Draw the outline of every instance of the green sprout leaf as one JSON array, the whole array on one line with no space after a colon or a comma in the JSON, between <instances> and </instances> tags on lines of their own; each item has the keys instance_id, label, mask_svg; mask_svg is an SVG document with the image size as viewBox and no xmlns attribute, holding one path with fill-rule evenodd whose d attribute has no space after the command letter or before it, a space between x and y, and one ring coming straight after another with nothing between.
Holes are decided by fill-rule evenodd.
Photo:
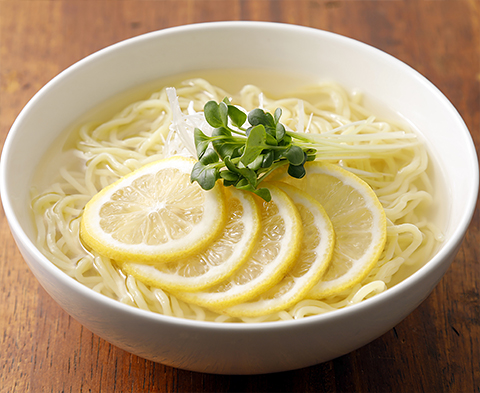
<instances>
[{"instance_id":1,"label":"green sprout leaf","mask_svg":"<svg viewBox=\"0 0 480 393\"><path fill-rule=\"evenodd\" d=\"M290 163L291 164L295 166L303 165L305 161L306 157L304 152L302 148L298 147L298 146L293 145L285 152L285 156Z\"/></svg>"},{"instance_id":2,"label":"green sprout leaf","mask_svg":"<svg viewBox=\"0 0 480 393\"><path fill-rule=\"evenodd\" d=\"M228 116L227 118L228 110L227 105L222 101L219 105L214 101L208 101L204 106L204 114L205 118L209 125L215 128L226 126L228 121Z\"/></svg>"},{"instance_id":3,"label":"green sprout leaf","mask_svg":"<svg viewBox=\"0 0 480 393\"><path fill-rule=\"evenodd\" d=\"M299 179L304 177L306 173L304 166L305 165L289 165L287 172L291 176Z\"/></svg>"},{"instance_id":4,"label":"green sprout leaf","mask_svg":"<svg viewBox=\"0 0 480 393\"><path fill-rule=\"evenodd\" d=\"M194 131L194 140L196 148L197 156L200 160L204 154L210 142L210 138L203 133L199 128L195 128Z\"/></svg>"},{"instance_id":5,"label":"green sprout leaf","mask_svg":"<svg viewBox=\"0 0 480 393\"><path fill-rule=\"evenodd\" d=\"M247 166L248 168L254 171L256 171L262 167L262 164L264 160L264 155L259 155L256 159Z\"/></svg>"},{"instance_id":6,"label":"green sprout leaf","mask_svg":"<svg viewBox=\"0 0 480 393\"><path fill-rule=\"evenodd\" d=\"M262 125L267 128L268 127L275 128L275 123L273 118L271 114L262 110L263 109L257 108L249 112L248 117L247 116L249 123L253 126Z\"/></svg>"},{"instance_id":7,"label":"green sprout leaf","mask_svg":"<svg viewBox=\"0 0 480 393\"><path fill-rule=\"evenodd\" d=\"M276 126L276 132L275 134L276 140L280 142L281 141L284 139L286 132L285 128L281 123L277 123Z\"/></svg>"},{"instance_id":8,"label":"green sprout leaf","mask_svg":"<svg viewBox=\"0 0 480 393\"><path fill-rule=\"evenodd\" d=\"M211 148L207 148L202 157L193 167L190 179L191 179L191 182L197 181L202 188L206 190L210 190L214 187L216 182L219 177L219 170L215 165L211 165L219 162L219 157L217 153Z\"/></svg>"},{"instance_id":9,"label":"green sprout leaf","mask_svg":"<svg viewBox=\"0 0 480 393\"><path fill-rule=\"evenodd\" d=\"M266 133L264 125L257 125L251 129L246 142L245 150L240 160L242 164L246 166L253 162L261 153L266 146Z\"/></svg>"},{"instance_id":10,"label":"green sprout leaf","mask_svg":"<svg viewBox=\"0 0 480 393\"><path fill-rule=\"evenodd\" d=\"M274 152L272 151L268 151L263 155L262 168L269 168L273 165L274 161Z\"/></svg>"},{"instance_id":11,"label":"green sprout leaf","mask_svg":"<svg viewBox=\"0 0 480 393\"><path fill-rule=\"evenodd\" d=\"M242 181L244 180L253 187L256 188L258 182L256 181L258 180L257 175L255 171L249 168L239 168L239 173L244 177L239 180Z\"/></svg>"},{"instance_id":12,"label":"green sprout leaf","mask_svg":"<svg viewBox=\"0 0 480 393\"><path fill-rule=\"evenodd\" d=\"M274 113L274 122L277 124L279 124L280 119L282 114L282 112L281 108L276 108L275 112Z\"/></svg>"},{"instance_id":13,"label":"green sprout leaf","mask_svg":"<svg viewBox=\"0 0 480 393\"><path fill-rule=\"evenodd\" d=\"M258 189L253 187L253 186L246 182L241 182L243 183L238 182L240 183L237 183L236 188L246 191L252 192L253 193L259 196L263 199L268 202L271 201L271 194L269 190L265 188L262 188Z\"/></svg>"},{"instance_id":14,"label":"green sprout leaf","mask_svg":"<svg viewBox=\"0 0 480 393\"><path fill-rule=\"evenodd\" d=\"M247 119L247 114L246 114L242 111L236 107L232 105L228 105L228 115L233 125L239 128L243 126Z\"/></svg>"},{"instance_id":15,"label":"green sprout leaf","mask_svg":"<svg viewBox=\"0 0 480 393\"><path fill-rule=\"evenodd\" d=\"M213 164L219 162L219 157L217 153L214 149L210 148L207 148L202 157L199 161L203 163L205 165Z\"/></svg>"},{"instance_id":16,"label":"green sprout leaf","mask_svg":"<svg viewBox=\"0 0 480 393\"><path fill-rule=\"evenodd\" d=\"M241 167L236 166L231 159L227 157L224 162L228 170L239 175L239 180L240 184L243 184L243 181L255 187L256 187L258 178L257 173L253 170L249 168Z\"/></svg>"},{"instance_id":17,"label":"green sprout leaf","mask_svg":"<svg viewBox=\"0 0 480 393\"><path fill-rule=\"evenodd\" d=\"M236 182L239 180L240 176L238 173L235 173L228 170L222 170L224 171L220 171L220 177L225 180L231 182Z\"/></svg>"},{"instance_id":18,"label":"green sprout leaf","mask_svg":"<svg viewBox=\"0 0 480 393\"><path fill-rule=\"evenodd\" d=\"M254 193L266 201L269 202L271 201L271 194L269 190L265 188L259 188L261 189L257 189L253 190L253 194Z\"/></svg>"},{"instance_id":19,"label":"green sprout leaf","mask_svg":"<svg viewBox=\"0 0 480 393\"><path fill-rule=\"evenodd\" d=\"M222 122L225 127L228 127L228 107L226 103L224 102L220 102L219 104L219 108L220 118Z\"/></svg>"},{"instance_id":20,"label":"green sprout leaf","mask_svg":"<svg viewBox=\"0 0 480 393\"><path fill-rule=\"evenodd\" d=\"M266 128L266 143L267 145L276 146L278 145L277 140L272 134L267 131L272 129L270 128Z\"/></svg>"},{"instance_id":21,"label":"green sprout leaf","mask_svg":"<svg viewBox=\"0 0 480 393\"><path fill-rule=\"evenodd\" d=\"M227 128L223 127L219 127L214 129L212 133L212 143L213 147L220 157L223 159L226 157L232 157L234 154L236 149L242 146L242 143L235 143L232 136L231 132Z\"/></svg>"},{"instance_id":22,"label":"green sprout leaf","mask_svg":"<svg viewBox=\"0 0 480 393\"><path fill-rule=\"evenodd\" d=\"M216 168L207 166L202 163L203 162L198 161L194 166L192 170L191 177L191 182L197 181L201 187L205 190L211 190L215 185L217 178L218 174L218 170Z\"/></svg>"}]
</instances>

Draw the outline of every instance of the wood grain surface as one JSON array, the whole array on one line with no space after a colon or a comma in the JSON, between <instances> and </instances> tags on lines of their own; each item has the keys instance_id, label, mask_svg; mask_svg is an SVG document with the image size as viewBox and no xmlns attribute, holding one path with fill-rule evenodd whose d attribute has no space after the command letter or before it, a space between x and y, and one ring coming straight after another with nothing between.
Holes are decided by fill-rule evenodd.
<instances>
[{"instance_id":1,"label":"wood grain surface","mask_svg":"<svg viewBox=\"0 0 480 393\"><path fill-rule=\"evenodd\" d=\"M14 243L4 213L0 211L0 392L250 392L257 391L340 392L480 392L480 247L479 216L477 210L459 254L445 276L429 297L410 315L396 327L365 347L337 359L304 369L269 375L245 376L220 376L197 373L171 368L142 359L117 348L91 333L70 317L44 292L28 269ZM480 142L480 0L331 1L309 0L0 0L0 142L2 146L13 121L30 98L49 80L76 61L104 47L124 39L154 30L189 23L225 20L264 20L304 25L335 32L368 43L393 55L415 68L435 84L451 100L465 120L478 147Z\"/></svg>"}]
</instances>

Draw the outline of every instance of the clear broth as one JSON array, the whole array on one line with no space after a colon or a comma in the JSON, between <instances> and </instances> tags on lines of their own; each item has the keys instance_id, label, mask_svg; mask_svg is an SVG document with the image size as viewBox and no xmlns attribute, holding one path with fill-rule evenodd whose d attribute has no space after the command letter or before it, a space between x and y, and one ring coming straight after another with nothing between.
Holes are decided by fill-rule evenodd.
<instances>
[{"instance_id":1,"label":"clear broth","mask_svg":"<svg viewBox=\"0 0 480 393\"><path fill-rule=\"evenodd\" d=\"M51 185L58 176L58 168L65 166L70 169L82 169L84 162L74 154L74 147L79 137L78 133L79 127L87 122L103 123L127 106L134 102L148 98L153 93L167 86L178 86L182 81L193 78L203 78L229 92L236 93L246 84L252 84L261 88L265 95L274 98L279 98L283 96L296 96L300 98L307 98L295 93L304 87L323 81L319 80L312 80L312 76L295 75L269 71L247 70L240 69L224 71L214 70L201 71L153 81L126 91L107 101L81 116L57 138L38 167L33 183L34 188L42 190ZM429 165L427 172L434 188L434 201L424 212L426 217L442 231L446 225L448 195L438 163L426 144L429 152ZM400 114L367 96L364 101L365 108L375 114L378 119L385 119L404 124L418 135L422 135L418 129ZM423 264L410 265L404 264L394 276L388 286L392 287L406 278L422 267L428 261L424 260Z\"/></svg>"}]
</instances>

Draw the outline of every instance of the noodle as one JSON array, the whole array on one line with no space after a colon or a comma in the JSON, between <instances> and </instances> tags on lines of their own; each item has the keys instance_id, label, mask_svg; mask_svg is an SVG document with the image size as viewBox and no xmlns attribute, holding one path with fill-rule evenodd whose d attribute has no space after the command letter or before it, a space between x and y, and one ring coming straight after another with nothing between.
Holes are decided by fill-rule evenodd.
<instances>
[{"instance_id":1,"label":"noodle","mask_svg":"<svg viewBox=\"0 0 480 393\"><path fill-rule=\"evenodd\" d=\"M377 145L389 143L389 138L378 138L380 133L396 138L402 138L403 129L394 123L376 120L361 104L361 94L349 94L335 83L308 87L301 92L303 99L289 98L274 100L265 97L257 86L246 85L236 97L202 79L194 79L182 83L176 90L179 105L183 113L195 113L203 110L204 103L209 100L221 101L225 96L233 98L234 102L248 110L261 107L272 112L279 106L282 110L282 122L291 129L311 135L322 134L335 138L339 133L357 138L358 148L368 147L367 159L350 158L344 155L336 160L338 164L365 180L374 190L385 210L387 218L387 242L378 263L361 283L332 298L318 300L305 298L287 310L256 318L231 318L184 302L160 288L150 287L130 276L126 276L114 261L100 255L94 255L84 249L79 238L79 226L82 209L91 197L104 187L145 164L173 155L191 155L192 146L180 135L170 129L173 117L182 115L172 112L166 89L152 94L149 99L131 104L107 122L101 124L87 123L79 128L77 141L70 162L59 168L57 181L43 191L33 190L32 205L37 233L37 244L46 257L67 274L94 291L135 307L175 317L222 322L258 322L297 319L333 311L362 301L384 291L400 269L408 265L420 266L434 251L436 244L443 239L440 230L427 219L425 211L432 200L432 185L426 171L429 164L427 151L419 144L411 144L393 154L389 151L375 150Z\"/></svg>"}]
</instances>

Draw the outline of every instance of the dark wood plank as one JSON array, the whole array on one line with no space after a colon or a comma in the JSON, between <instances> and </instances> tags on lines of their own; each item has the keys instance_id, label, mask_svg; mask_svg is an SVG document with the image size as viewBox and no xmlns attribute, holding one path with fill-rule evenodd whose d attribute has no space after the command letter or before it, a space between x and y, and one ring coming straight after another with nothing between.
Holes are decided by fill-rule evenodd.
<instances>
[{"instance_id":1,"label":"dark wood plank","mask_svg":"<svg viewBox=\"0 0 480 393\"><path fill-rule=\"evenodd\" d=\"M455 262L431 295L418 309L392 330L370 344L338 359L304 369L270 375L250 376L217 376L174 369L139 358L110 345L84 328L60 309L38 284L19 254L1 210L0 220L0 392L50 391L81 392L269 391L390 392L480 392L480 320L479 217L477 213ZM88 54L118 41L150 31L181 24L219 20L264 20L300 24L336 32L373 45L399 58L417 69L438 86L456 106L464 118L478 146L480 135L480 2L475 0L415 1L231 0L168 0L146 1L88 0L0 0L0 139L2 146L11 125L21 109L36 91L59 72Z\"/></svg>"}]
</instances>

